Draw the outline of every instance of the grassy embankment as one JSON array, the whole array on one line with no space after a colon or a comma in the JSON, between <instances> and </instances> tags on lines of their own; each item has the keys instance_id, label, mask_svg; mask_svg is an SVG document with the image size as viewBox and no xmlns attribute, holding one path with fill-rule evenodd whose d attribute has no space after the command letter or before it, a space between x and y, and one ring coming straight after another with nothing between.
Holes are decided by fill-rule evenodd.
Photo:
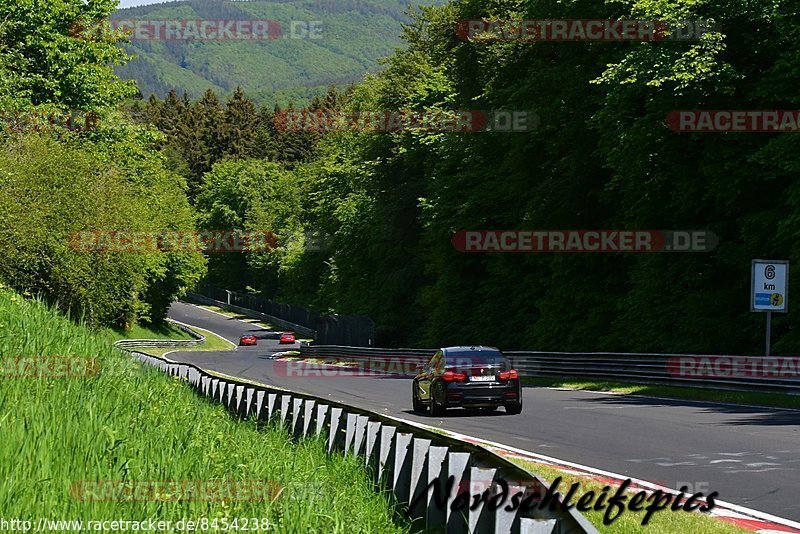
<instances>
[{"instance_id":1,"label":"grassy embankment","mask_svg":"<svg viewBox=\"0 0 800 534\"><path fill-rule=\"evenodd\" d=\"M353 457L327 456L320 441L293 443L282 429L271 427L258 429L255 421L237 422L222 407L197 396L185 385L112 349L106 332L94 332L71 322L42 305L0 287L0 426L3 438L0 444L0 503L4 518L95 520L136 519L179 520L183 518L268 518L271 532L404 532L408 526L394 521L386 500L373 489L362 463ZM136 500L86 501L70 493L76 483L109 480L127 484L182 481L275 482L285 489L278 495L266 491L262 498L242 500L178 500L167 494ZM19 366L18 358L28 357L47 364L65 356L97 359L97 375L85 377L37 377Z\"/></svg>"}]
</instances>

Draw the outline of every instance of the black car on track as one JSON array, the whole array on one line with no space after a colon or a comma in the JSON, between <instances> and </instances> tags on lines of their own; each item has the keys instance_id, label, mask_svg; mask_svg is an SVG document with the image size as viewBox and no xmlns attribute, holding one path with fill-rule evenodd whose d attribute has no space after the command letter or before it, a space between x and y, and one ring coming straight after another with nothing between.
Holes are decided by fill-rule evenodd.
<instances>
[{"instance_id":1,"label":"black car on track","mask_svg":"<svg viewBox=\"0 0 800 534\"><path fill-rule=\"evenodd\" d=\"M513 369L510 362L497 348L480 346L459 346L439 349L428 362L418 368L418 373L413 380L412 398L414 411L423 412L429 408L432 415L439 416L445 415L446 409L452 407L479 408L489 411L504 405L507 414L519 414L522 410L521 387L517 371Z\"/></svg>"}]
</instances>

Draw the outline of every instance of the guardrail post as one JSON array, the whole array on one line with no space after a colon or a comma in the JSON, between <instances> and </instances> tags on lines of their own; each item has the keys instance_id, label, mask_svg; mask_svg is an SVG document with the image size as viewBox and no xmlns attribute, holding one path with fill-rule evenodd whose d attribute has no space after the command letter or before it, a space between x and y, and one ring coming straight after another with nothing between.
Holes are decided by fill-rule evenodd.
<instances>
[{"instance_id":1,"label":"guardrail post","mask_svg":"<svg viewBox=\"0 0 800 534\"><path fill-rule=\"evenodd\" d=\"M450 476L454 478L453 489L447 496L446 516L447 526L447 531L451 533L460 533L464 531L468 523L468 508L471 503L468 498L465 506L455 510L450 509L454 502L463 489L470 487L471 461L471 454L463 452L451 452L447 454L446 462L447 468L442 470L444 477L445 489Z\"/></svg>"},{"instance_id":2,"label":"guardrail post","mask_svg":"<svg viewBox=\"0 0 800 534\"><path fill-rule=\"evenodd\" d=\"M210 396L212 400L216 400L219 396L218 390L219 386L219 379L217 378L211 378L210 387Z\"/></svg>"},{"instance_id":3,"label":"guardrail post","mask_svg":"<svg viewBox=\"0 0 800 534\"><path fill-rule=\"evenodd\" d=\"M244 396L245 386L241 385L237 385L235 388L235 397L234 412L237 416L242 417L247 415L243 414L243 410Z\"/></svg>"},{"instance_id":4,"label":"guardrail post","mask_svg":"<svg viewBox=\"0 0 800 534\"><path fill-rule=\"evenodd\" d=\"M396 497L399 502L409 502L410 497L411 477L413 455L411 451L411 444L413 437L413 433L405 433L401 432L396 434L394 442L392 473L392 488Z\"/></svg>"},{"instance_id":5,"label":"guardrail post","mask_svg":"<svg viewBox=\"0 0 800 534\"><path fill-rule=\"evenodd\" d=\"M520 534L560 534L561 531L558 527L558 521L555 519L540 519L522 518L520 522Z\"/></svg>"},{"instance_id":6,"label":"guardrail post","mask_svg":"<svg viewBox=\"0 0 800 534\"><path fill-rule=\"evenodd\" d=\"M358 456L362 454L362 446L364 445L364 441L367 424L369 420L368 416L357 415L356 418L355 434L352 451L353 455Z\"/></svg>"},{"instance_id":7,"label":"guardrail post","mask_svg":"<svg viewBox=\"0 0 800 534\"><path fill-rule=\"evenodd\" d=\"M226 391L225 403L227 407L230 411L235 413L234 405L235 401L235 396L236 384L228 381Z\"/></svg>"},{"instance_id":8,"label":"guardrail post","mask_svg":"<svg viewBox=\"0 0 800 534\"><path fill-rule=\"evenodd\" d=\"M426 481L429 483L433 482L436 486L429 487L426 493L426 525L447 525L447 512L444 508L448 505L449 497L445 492L446 486L448 469L446 464L449 451L449 447L431 446L428 450L427 475ZM439 503L434 497L434 487L438 488ZM444 507L440 504L444 502Z\"/></svg>"},{"instance_id":9,"label":"guardrail post","mask_svg":"<svg viewBox=\"0 0 800 534\"><path fill-rule=\"evenodd\" d=\"M374 468L374 473L377 477L377 473L376 448L377 450L376 444L378 440L378 436L381 429L382 423L378 421L372 421L368 420L366 430L366 440L364 453L365 459L365 466Z\"/></svg>"},{"instance_id":10,"label":"guardrail post","mask_svg":"<svg viewBox=\"0 0 800 534\"><path fill-rule=\"evenodd\" d=\"M267 413L266 421L270 423L275 416L277 402L277 394L273 393L268 394Z\"/></svg>"},{"instance_id":11,"label":"guardrail post","mask_svg":"<svg viewBox=\"0 0 800 534\"><path fill-rule=\"evenodd\" d=\"M427 439L414 437L412 441L411 460L411 470L409 484L408 500L402 502L415 503L414 507L409 509L409 513L412 518L425 518L428 500L427 497L419 497L419 502L414 501L424 492L427 482L424 475L427 475L427 467L429 459L428 455L431 445L431 440Z\"/></svg>"},{"instance_id":12,"label":"guardrail post","mask_svg":"<svg viewBox=\"0 0 800 534\"><path fill-rule=\"evenodd\" d=\"M189 382L195 389L199 389L201 376L197 369L193 367L188 367L188 378Z\"/></svg>"},{"instance_id":13,"label":"guardrail post","mask_svg":"<svg viewBox=\"0 0 800 534\"><path fill-rule=\"evenodd\" d=\"M346 413L346 424L344 446L344 454L348 455L352 447L352 444L354 440L357 417L357 414Z\"/></svg>"},{"instance_id":14,"label":"guardrail post","mask_svg":"<svg viewBox=\"0 0 800 534\"><path fill-rule=\"evenodd\" d=\"M264 402L266 394L266 391L259 389L256 393L255 416L257 421L263 420L263 416L262 411L264 407Z\"/></svg>"},{"instance_id":15,"label":"guardrail post","mask_svg":"<svg viewBox=\"0 0 800 534\"><path fill-rule=\"evenodd\" d=\"M287 419L289 414L291 403L292 397L288 394L281 395L280 414L280 420L281 426L286 427L288 423L287 424Z\"/></svg>"},{"instance_id":16,"label":"guardrail post","mask_svg":"<svg viewBox=\"0 0 800 534\"><path fill-rule=\"evenodd\" d=\"M328 442L328 452L331 453L334 449L339 447L342 439L342 421L343 409L338 407L333 407L330 411L330 422ZM350 414L348 414L348 422L349 418Z\"/></svg>"},{"instance_id":17,"label":"guardrail post","mask_svg":"<svg viewBox=\"0 0 800 534\"><path fill-rule=\"evenodd\" d=\"M315 409L316 405L316 401L311 399L303 399L303 418L302 425L301 436L305 437L309 437L309 431L312 427L312 423L315 419L316 410Z\"/></svg>"},{"instance_id":18,"label":"guardrail post","mask_svg":"<svg viewBox=\"0 0 800 534\"><path fill-rule=\"evenodd\" d=\"M297 429L302 428L302 422L301 416L302 412L301 408L302 408L304 399L298 397L292 399L292 412L291 427L290 432L293 436L298 437L301 435L300 431Z\"/></svg>"},{"instance_id":19,"label":"guardrail post","mask_svg":"<svg viewBox=\"0 0 800 534\"><path fill-rule=\"evenodd\" d=\"M243 411L243 418L247 419L251 414L255 408L254 404L254 400L255 388L247 386L246 389L245 399L245 403Z\"/></svg>"},{"instance_id":20,"label":"guardrail post","mask_svg":"<svg viewBox=\"0 0 800 534\"><path fill-rule=\"evenodd\" d=\"M511 532L510 522L505 529L497 530L495 519L500 519L500 516L511 517L512 523L516 513L503 510L507 503L500 508L492 511L484 500L479 502L473 511L472 507L471 496L478 494L485 494L491 499L492 495L491 490L493 486L497 469L473 466L470 470L468 484L463 484L458 490L467 491L469 496L468 505L468 530L473 534L493 534L497 532ZM510 498L511 492L506 498Z\"/></svg>"},{"instance_id":21,"label":"guardrail post","mask_svg":"<svg viewBox=\"0 0 800 534\"><path fill-rule=\"evenodd\" d=\"M393 453L397 428L389 425L383 425L380 429L378 453L377 456L377 480L382 486L391 488L393 484L393 477L394 457Z\"/></svg>"},{"instance_id":22,"label":"guardrail post","mask_svg":"<svg viewBox=\"0 0 800 534\"><path fill-rule=\"evenodd\" d=\"M322 430L331 423L328 421L330 406L323 404L318 404L316 412L316 435L319 436L322 434Z\"/></svg>"},{"instance_id":23,"label":"guardrail post","mask_svg":"<svg viewBox=\"0 0 800 534\"><path fill-rule=\"evenodd\" d=\"M205 375L201 377L201 390L204 396L211 396L211 378Z\"/></svg>"}]
</instances>

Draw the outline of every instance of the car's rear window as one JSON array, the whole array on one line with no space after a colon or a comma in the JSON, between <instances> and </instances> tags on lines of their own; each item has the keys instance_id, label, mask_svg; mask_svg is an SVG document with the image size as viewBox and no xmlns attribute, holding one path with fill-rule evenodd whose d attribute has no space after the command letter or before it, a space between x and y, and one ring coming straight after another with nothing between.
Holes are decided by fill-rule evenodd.
<instances>
[{"instance_id":1,"label":"car's rear window","mask_svg":"<svg viewBox=\"0 0 800 534\"><path fill-rule=\"evenodd\" d=\"M446 358L446 364L462 366L471 365L503 365L507 364L507 359L499 352L482 351L478 352L472 352L466 351L464 352L447 353Z\"/></svg>"}]
</instances>

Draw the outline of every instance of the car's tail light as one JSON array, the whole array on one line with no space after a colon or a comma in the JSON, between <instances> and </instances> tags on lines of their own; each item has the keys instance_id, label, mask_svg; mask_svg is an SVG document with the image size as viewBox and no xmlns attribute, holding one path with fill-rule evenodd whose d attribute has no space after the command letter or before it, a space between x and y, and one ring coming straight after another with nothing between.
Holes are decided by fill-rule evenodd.
<instances>
[{"instance_id":1,"label":"car's tail light","mask_svg":"<svg viewBox=\"0 0 800 534\"><path fill-rule=\"evenodd\" d=\"M454 371L450 369L446 369L442 376L443 380L448 381L462 382L467 380L467 374Z\"/></svg>"},{"instance_id":2,"label":"car's tail light","mask_svg":"<svg viewBox=\"0 0 800 534\"><path fill-rule=\"evenodd\" d=\"M518 373L516 370L512 369L512 370L501 372L499 376L500 380L508 380L517 379L519 378Z\"/></svg>"}]
</instances>

